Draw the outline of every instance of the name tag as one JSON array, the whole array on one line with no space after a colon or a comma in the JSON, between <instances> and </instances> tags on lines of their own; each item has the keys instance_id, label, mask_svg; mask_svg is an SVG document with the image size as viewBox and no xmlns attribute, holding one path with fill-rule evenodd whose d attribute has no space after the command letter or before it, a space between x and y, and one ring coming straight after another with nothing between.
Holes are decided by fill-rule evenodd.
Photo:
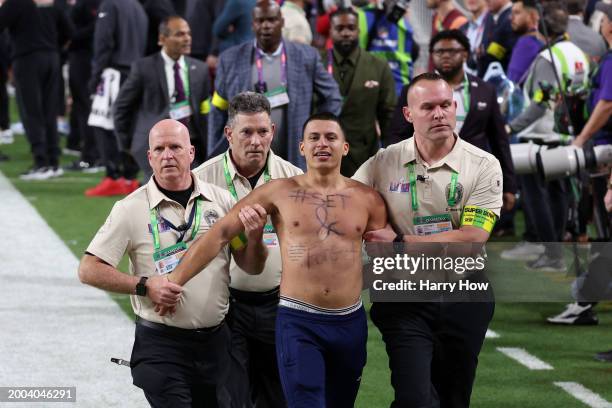
<instances>
[{"instance_id":1,"label":"name tag","mask_svg":"<svg viewBox=\"0 0 612 408\"><path fill-rule=\"evenodd\" d=\"M267 97L271 107L273 109L277 107L285 105L289 103L289 99L286 87L281 86L265 93L264 95Z\"/></svg>"},{"instance_id":2,"label":"name tag","mask_svg":"<svg viewBox=\"0 0 612 408\"><path fill-rule=\"evenodd\" d=\"M450 214L446 213L447 214L439 214L428 216L415 216L413 220L416 235L423 236L430 235L452 230L452 220Z\"/></svg>"},{"instance_id":3,"label":"name tag","mask_svg":"<svg viewBox=\"0 0 612 408\"><path fill-rule=\"evenodd\" d=\"M269 248L278 247L279 243L277 235L275 232L273 225L269 224L266 224L264 228L263 239L264 244Z\"/></svg>"},{"instance_id":4,"label":"name tag","mask_svg":"<svg viewBox=\"0 0 612 408\"><path fill-rule=\"evenodd\" d=\"M166 274L172 272L178 265L182 257L187 249L187 244L184 242L180 242L176 244L161 250L157 251L153 254L153 257L157 273L160 275Z\"/></svg>"},{"instance_id":5,"label":"name tag","mask_svg":"<svg viewBox=\"0 0 612 408\"><path fill-rule=\"evenodd\" d=\"M183 101L181 102L170 105L170 110L169 115L171 119L176 120L180 120L192 116L192 111L191 107L187 101Z\"/></svg>"}]
</instances>

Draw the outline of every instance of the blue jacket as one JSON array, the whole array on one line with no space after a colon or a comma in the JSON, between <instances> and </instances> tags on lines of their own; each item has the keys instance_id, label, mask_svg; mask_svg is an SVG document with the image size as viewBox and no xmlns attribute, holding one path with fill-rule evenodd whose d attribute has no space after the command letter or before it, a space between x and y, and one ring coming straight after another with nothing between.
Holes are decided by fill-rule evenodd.
<instances>
[{"instance_id":1,"label":"blue jacket","mask_svg":"<svg viewBox=\"0 0 612 408\"><path fill-rule=\"evenodd\" d=\"M223 9L216 18L213 25L213 35L220 39L219 48L220 53L233 46L241 44L253 38L252 23L252 11L255 6L256 0L227 0ZM231 31L229 30L230 26L234 29Z\"/></svg>"},{"instance_id":2,"label":"blue jacket","mask_svg":"<svg viewBox=\"0 0 612 408\"><path fill-rule=\"evenodd\" d=\"M318 94L316 112L329 112L340 115L342 99L336 82L323 66L318 52L311 46L284 41L287 58L287 89L290 102L287 108L287 115L288 155L287 160L305 170L305 161L299 152L299 142L302 136L302 126L311 113L314 93ZM229 147L223 132L227 119L227 108L232 97L241 92L254 90L251 75L255 49L253 41L229 48L220 55L216 73L215 90L209 122L207 152L210 157L223 153Z\"/></svg>"}]
</instances>

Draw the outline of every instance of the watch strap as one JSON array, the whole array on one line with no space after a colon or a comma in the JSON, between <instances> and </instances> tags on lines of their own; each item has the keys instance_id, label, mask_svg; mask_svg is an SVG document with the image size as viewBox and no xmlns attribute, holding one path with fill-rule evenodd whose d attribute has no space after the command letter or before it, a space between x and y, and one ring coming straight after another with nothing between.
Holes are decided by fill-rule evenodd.
<instances>
[{"instance_id":1,"label":"watch strap","mask_svg":"<svg viewBox=\"0 0 612 408\"><path fill-rule=\"evenodd\" d=\"M136 295L141 296L146 296L147 290L146 286L146 282L148 278L149 277L147 277L142 276L136 286Z\"/></svg>"}]
</instances>

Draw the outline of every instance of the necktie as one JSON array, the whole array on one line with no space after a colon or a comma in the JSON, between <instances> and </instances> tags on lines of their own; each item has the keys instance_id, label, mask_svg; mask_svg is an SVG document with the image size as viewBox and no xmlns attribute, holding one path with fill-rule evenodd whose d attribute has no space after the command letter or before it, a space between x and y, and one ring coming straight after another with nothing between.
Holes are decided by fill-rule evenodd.
<instances>
[{"instance_id":1,"label":"necktie","mask_svg":"<svg viewBox=\"0 0 612 408\"><path fill-rule=\"evenodd\" d=\"M184 85L180 73L180 66L178 62L175 62L174 67L173 65L174 71L175 93L175 103L181 102L186 100Z\"/></svg>"}]
</instances>

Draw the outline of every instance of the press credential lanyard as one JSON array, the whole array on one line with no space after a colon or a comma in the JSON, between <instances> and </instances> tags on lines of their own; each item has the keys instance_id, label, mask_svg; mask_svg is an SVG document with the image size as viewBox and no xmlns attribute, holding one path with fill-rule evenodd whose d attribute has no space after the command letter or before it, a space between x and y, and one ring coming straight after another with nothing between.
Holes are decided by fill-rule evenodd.
<instances>
[{"instance_id":1,"label":"press credential lanyard","mask_svg":"<svg viewBox=\"0 0 612 408\"><path fill-rule=\"evenodd\" d=\"M182 233L177 242L177 243L182 241L185 235L185 231L189 229L194 222L195 224L192 230L190 240L194 240L200 228L202 210L201 209L201 200L198 198L194 204L189 218L189 222L186 229ZM161 250L158 221L157 220L159 212L156 207L150 210L150 220L152 231L155 252ZM174 231L182 231L163 217L161 217Z\"/></svg>"},{"instance_id":2,"label":"press credential lanyard","mask_svg":"<svg viewBox=\"0 0 612 408\"><path fill-rule=\"evenodd\" d=\"M408 163L408 174L410 186L412 208L413 212L417 212L419 207L417 194L416 181L416 176L415 167L414 163ZM452 207L456 205L456 199L455 199L458 174L457 172L453 171L451 177L449 193L447 200L449 207Z\"/></svg>"},{"instance_id":3,"label":"press credential lanyard","mask_svg":"<svg viewBox=\"0 0 612 408\"><path fill-rule=\"evenodd\" d=\"M264 86L263 73L262 52L259 47L256 47L256 66L258 78L258 84L261 90ZM286 64L287 58L284 43L282 43L281 46L281 85L285 88L287 85L287 79Z\"/></svg>"}]
</instances>

